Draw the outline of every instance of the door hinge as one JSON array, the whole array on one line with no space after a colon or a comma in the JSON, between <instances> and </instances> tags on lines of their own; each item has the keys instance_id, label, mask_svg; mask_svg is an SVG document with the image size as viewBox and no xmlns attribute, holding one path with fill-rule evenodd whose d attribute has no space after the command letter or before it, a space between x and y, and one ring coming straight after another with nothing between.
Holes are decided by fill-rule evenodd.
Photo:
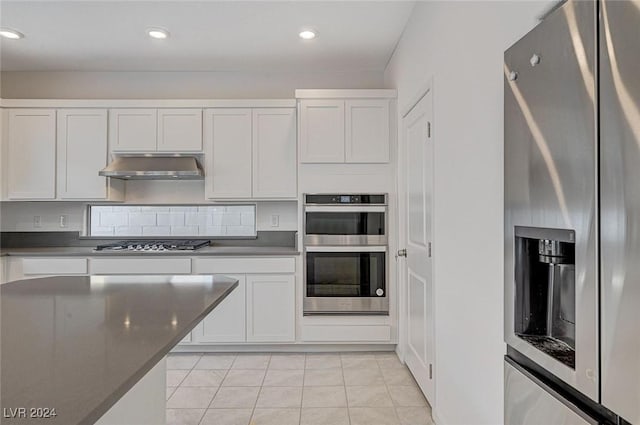
<instances>
[{"instance_id":1,"label":"door hinge","mask_svg":"<svg viewBox=\"0 0 640 425\"><path fill-rule=\"evenodd\" d=\"M431 258L432 256L432 243L430 242L428 242L428 257Z\"/></svg>"},{"instance_id":2,"label":"door hinge","mask_svg":"<svg viewBox=\"0 0 640 425\"><path fill-rule=\"evenodd\" d=\"M427 137L430 138L431 138L431 122L427 122Z\"/></svg>"},{"instance_id":3,"label":"door hinge","mask_svg":"<svg viewBox=\"0 0 640 425\"><path fill-rule=\"evenodd\" d=\"M407 250L405 249L401 249L397 251L397 253L396 257L407 257Z\"/></svg>"},{"instance_id":4,"label":"door hinge","mask_svg":"<svg viewBox=\"0 0 640 425\"><path fill-rule=\"evenodd\" d=\"M433 379L433 366L430 362L429 367L429 379Z\"/></svg>"}]
</instances>

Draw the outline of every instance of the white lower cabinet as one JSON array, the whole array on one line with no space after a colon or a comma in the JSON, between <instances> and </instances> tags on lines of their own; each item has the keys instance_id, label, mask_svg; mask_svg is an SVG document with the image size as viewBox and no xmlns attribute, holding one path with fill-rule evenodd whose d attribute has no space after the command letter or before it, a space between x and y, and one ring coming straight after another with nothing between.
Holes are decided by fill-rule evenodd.
<instances>
[{"instance_id":1,"label":"white lower cabinet","mask_svg":"<svg viewBox=\"0 0 640 425\"><path fill-rule=\"evenodd\" d=\"M25 257L1 257L0 279L9 280L49 276L98 274L103 275L128 274L213 274L231 277L239 281L238 285L199 325L178 344L191 346L216 344L273 343L294 342L296 325L295 257L174 257L170 258L126 257Z\"/></svg>"},{"instance_id":2,"label":"white lower cabinet","mask_svg":"<svg viewBox=\"0 0 640 425\"><path fill-rule=\"evenodd\" d=\"M239 282L237 287L203 320L195 333L195 341L203 343L221 343L242 342L246 341L246 279L245 275L224 275L238 280Z\"/></svg>"},{"instance_id":3,"label":"white lower cabinet","mask_svg":"<svg viewBox=\"0 0 640 425\"><path fill-rule=\"evenodd\" d=\"M295 340L295 277L291 275L248 275L246 284L247 288L247 342L286 342Z\"/></svg>"},{"instance_id":4,"label":"white lower cabinet","mask_svg":"<svg viewBox=\"0 0 640 425\"><path fill-rule=\"evenodd\" d=\"M295 304L295 257L195 257L193 263L193 274L218 274L235 278L239 281L238 287L209 314L196 329L192 344L245 343L295 342Z\"/></svg>"}]
</instances>

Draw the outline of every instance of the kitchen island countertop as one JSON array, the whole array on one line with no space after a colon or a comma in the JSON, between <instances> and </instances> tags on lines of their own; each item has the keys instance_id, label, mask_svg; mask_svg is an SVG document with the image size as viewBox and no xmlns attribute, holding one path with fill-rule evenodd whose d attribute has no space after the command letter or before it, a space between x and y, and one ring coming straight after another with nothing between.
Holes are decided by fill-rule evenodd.
<instances>
[{"instance_id":1,"label":"kitchen island countertop","mask_svg":"<svg viewBox=\"0 0 640 425\"><path fill-rule=\"evenodd\" d=\"M92 424L106 412L149 371L239 284L236 279L208 276L64 276L11 282L0 286L1 315L0 404L3 409L30 408L55 408L56 416L50 419L3 418L4 424Z\"/></svg>"}]
</instances>

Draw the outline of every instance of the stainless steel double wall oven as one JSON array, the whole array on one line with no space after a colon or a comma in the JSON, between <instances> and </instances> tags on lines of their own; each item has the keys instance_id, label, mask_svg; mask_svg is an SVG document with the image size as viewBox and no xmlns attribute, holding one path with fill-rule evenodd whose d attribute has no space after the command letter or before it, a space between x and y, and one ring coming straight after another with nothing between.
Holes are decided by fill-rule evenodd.
<instances>
[{"instance_id":1,"label":"stainless steel double wall oven","mask_svg":"<svg viewBox=\"0 0 640 425\"><path fill-rule=\"evenodd\" d=\"M387 227L387 194L304 194L304 201L304 314L388 314L387 274L388 246Z\"/></svg>"}]
</instances>

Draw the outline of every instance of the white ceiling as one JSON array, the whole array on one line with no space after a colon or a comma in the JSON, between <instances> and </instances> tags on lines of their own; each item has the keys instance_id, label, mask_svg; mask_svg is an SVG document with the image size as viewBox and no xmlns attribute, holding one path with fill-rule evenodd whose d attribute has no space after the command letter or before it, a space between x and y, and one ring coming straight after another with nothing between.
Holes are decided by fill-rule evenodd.
<instances>
[{"instance_id":1,"label":"white ceiling","mask_svg":"<svg viewBox=\"0 0 640 425\"><path fill-rule=\"evenodd\" d=\"M26 35L22 40L2 40L0 44L0 68L5 71L47 70L52 71L300 71L338 71L383 70L393 51L413 8L413 1L260 1L256 2L238 1L46 1L41 2L1 0L0 26L16 29ZM168 29L172 36L166 40L155 40L148 37L145 30L153 25ZM298 31L308 27L316 29L319 35L317 39L306 42L298 38Z\"/></svg>"}]
</instances>

